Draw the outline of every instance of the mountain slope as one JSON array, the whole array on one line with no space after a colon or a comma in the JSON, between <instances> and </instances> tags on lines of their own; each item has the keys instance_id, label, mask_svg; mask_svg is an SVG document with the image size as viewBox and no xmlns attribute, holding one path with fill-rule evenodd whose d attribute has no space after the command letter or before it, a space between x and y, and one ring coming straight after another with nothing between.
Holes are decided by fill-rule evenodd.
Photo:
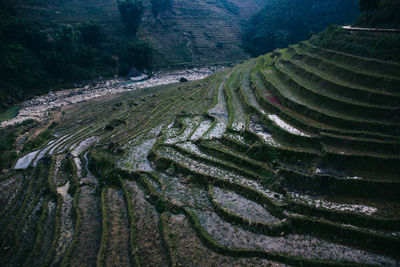
<instances>
[{"instance_id":1,"label":"mountain slope","mask_svg":"<svg viewBox=\"0 0 400 267\"><path fill-rule=\"evenodd\" d=\"M251 18L246 28L244 35L244 44L246 48L254 57L272 51L273 49L286 47L291 44L307 39L313 34L321 32L327 27L332 24L340 25L353 23L359 13L358 1L350 0L270 0L258 13Z\"/></svg>"},{"instance_id":2,"label":"mountain slope","mask_svg":"<svg viewBox=\"0 0 400 267\"><path fill-rule=\"evenodd\" d=\"M352 55L305 42L248 61L199 81L134 91L111 99L89 103L65 111L57 124L47 131L55 133L56 137L39 142L36 150L27 148L0 182L2 241L0 251L1 266L38 265L70 265L89 263L102 266L129 265L238 265L261 266L271 264L300 266L397 265L399 261L400 202L399 82L400 64Z\"/></svg>"},{"instance_id":3,"label":"mountain slope","mask_svg":"<svg viewBox=\"0 0 400 267\"><path fill-rule=\"evenodd\" d=\"M231 62L249 57L240 46L242 29L241 24L257 12L267 0L254 1L234 0L235 1L217 0L208 1L202 0L172 0L167 8L155 16L152 12L151 2L147 0L143 1L145 9L138 35L143 39L149 40L155 48L155 64L159 66L167 66L177 64L197 64ZM65 1L35 0L16 0L15 4L21 16L45 25L51 28L54 23L75 23L94 20L107 29L109 33L115 35L122 34L123 31L116 0L92 0L88 1L78 0Z\"/></svg>"}]
</instances>

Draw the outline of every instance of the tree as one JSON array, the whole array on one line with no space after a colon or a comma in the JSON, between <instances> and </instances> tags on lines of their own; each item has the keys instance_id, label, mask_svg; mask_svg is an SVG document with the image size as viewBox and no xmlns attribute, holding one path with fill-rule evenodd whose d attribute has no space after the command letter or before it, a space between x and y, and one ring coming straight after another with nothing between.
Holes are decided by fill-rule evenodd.
<instances>
[{"instance_id":1,"label":"tree","mask_svg":"<svg viewBox=\"0 0 400 267\"><path fill-rule=\"evenodd\" d=\"M379 4L379 0L360 0L360 10L362 11L366 11L366 23L369 24L369 15L370 11L377 9Z\"/></svg>"},{"instance_id":2,"label":"tree","mask_svg":"<svg viewBox=\"0 0 400 267\"><path fill-rule=\"evenodd\" d=\"M321 31L331 24L348 24L353 23L354 19L359 15L359 3L355 0L269 0L264 8L252 17L248 23L244 33L244 48L253 56L257 56L269 52L276 48L282 48L292 44L309 38L311 33L317 33Z\"/></svg>"},{"instance_id":3,"label":"tree","mask_svg":"<svg viewBox=\"0 0 400 267\"><path fill-rule=\"evenodd\" d=\"M379 3L379 7L378 8L370 18L370 22L369 23L375 26L386 28L384 27L391 28L400 28L400 1L398 0L384 0Z\"/></svg>"},{"instance_id":4,"label":"tree","mask_svg":"<svg viewBox=\"0 0 400 267\"><path fill-rule=\"evenodd\" d=\"M136 39L124 45L124 46L120 52L119 56L120 62L120 75L124 75L128 74L131 68L134 67L141 71L152 72L151 67L153 59L153 49L151 45L147 42L140 40Z\"/></svg>"},{"instance_id":5,"label":"tree","mask_svg":"<svg viewBox=\"0 0 400 267\"><path fill-rule=\"evenodd\" d=\"M96 47L97 47L104 41L105 37L105 35L102 28L97 24L93 22L84 22L78 26L78 29L80 33L80 37L82 41L85 45L90 45Z\"/></svg>"},{"instance_id":6,"label":"tree","mask_svg":"<svg viewBox=\"0 0 400 267\"><path fill-rule=\"evenodd\" d=\"M166 10L167 10L169 4L170 5L171 0L151 0L152 6L152 13L154 17L157 17L158 15Z\"/></svg>"},{"instance_id":7,"label":"tree","mask_svg":"<svg viewBox=\"0 0 400 267\"><path fill-rule=\"evenodd\" d=\"M133 37L135 36L140 24L144 9L144 7L141 0L118 0L118 7L121 17L122 21L125 25L127 31L129 35Z\"/></svg>"}]
</instances>

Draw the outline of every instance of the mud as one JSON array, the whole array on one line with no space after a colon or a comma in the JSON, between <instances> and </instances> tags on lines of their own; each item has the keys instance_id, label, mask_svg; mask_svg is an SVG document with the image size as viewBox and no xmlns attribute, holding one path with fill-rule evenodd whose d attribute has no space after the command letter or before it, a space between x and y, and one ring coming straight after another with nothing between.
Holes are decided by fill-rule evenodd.
<instances>
[{"instance_id":1,"label":"mud","mask_svg":"<svg viewBox=\"0 0 400 267\"><path fill-rule=\"evenodd\" d=\"M81 186L78 199L78 205L82 215L80 227L80 231L77 245L71 258L71 266L96 266L97 255L100 247L101 239L102 226L101 224L102 220L100 202L100 198L93 188L86 186Z\"/></svg>"},{"instance_id":2,"label":"mud","mask_svg":"<svg viewBox=\"0 0 400 267\"><path fill-rule=\"evenodd\" d=\"M286 265L258 258L247 258L241 259L217 254L204 246L191 227L184 215L169 215L167 218L166 234L171 237L175 245L174 248L176 252L177 260L176 264L179 266L273 266L277 267L284 266Z\"/></svg>"},{"instance_id":3,"label":"mud","mask_svg":"<svg viewBox=\"0 0 400 267\"><path fill-rule=\"evenodd\" d=\"M55 252L56 253L53 262L52 266L57 266L61 261L65 253L71 244L73 239L74 232L73 213L73 198L69 195L68 190L70 186L69 180L65 185L57 188L57 193L62 197L62 201L60 223L60 233Z\"/></svg>"},{"instance_id":4,"label":"mud","mask_svg":"<svg viewBox=\"0 0 400 267\"><path fill-rule=\"evenodd\" d=\"M26 169L30 165L32 161L38 153L39 151L40 150L36 150L20 158L17 162L14 167L14 169Z\"/></svg>"},{"instance_id":5,"label":"mud","mask_svg":"<svg viewBox=\"0 0 400 267\"><path fill-rule=\"evenodd\" d=\"M168 260L166 256L167 254L161 241L161 234L158 227L159 221L159 215L153 205L152 205L145 200L145 195L144 193L135 182L127 181L126 184L131 194L131 200L133 208L133 212L135 215L135 220L134 225L136 232L136 242L139 250L139 254L143 263L148 266L168 266Z\"/></svg>"},{"instance_id":6,"label":"mud","mask_svg":"<svg viewBox=\"0 0 400 267\"><path fill-rule=\"evenodd\" d=\"M272 252L277 252L305 258L316 259L345 260L356 262L363 264L370 264L384 266L394 266L396 261L388 257L382 256L340 245L331 243L306 235L290 235L279 237L271 237L259 234L252 233L241 228L230 224L219 217L214 213L206 211L194 210L204 228L217 242L229 247L236 248L261 249Z\"/></svg>"},{"instance_id":7,"label":"mud","mask_svg":"<svg viewBox=\"0 0 400 267\"><path fill-rule=\"evenodd\" d=\"M223 207L228 209L232 212L244 218L249 219L252 221L257 221L265 223L276 223L280 221L280 220L270 214L263 206L245 198L231 191L221 189L217 187L213 187L213 191L216 201Z\"/></svg>"},{"instance_id":8,"label":"mud","mask_svg":"<svg viewBox=\"0 0 400 267\"><path fill-rule=\"evenodd\" d=\"M132 264L130 251L129 248L129 224L128 220L127 211L122 191L112 188L108 188L106 195L106 199L108 222L108 229L103 229L103 231L108 231L108 239L107 246L105 254L105 259L104 266L129 266Z\"/></svg>"}]
</instances>

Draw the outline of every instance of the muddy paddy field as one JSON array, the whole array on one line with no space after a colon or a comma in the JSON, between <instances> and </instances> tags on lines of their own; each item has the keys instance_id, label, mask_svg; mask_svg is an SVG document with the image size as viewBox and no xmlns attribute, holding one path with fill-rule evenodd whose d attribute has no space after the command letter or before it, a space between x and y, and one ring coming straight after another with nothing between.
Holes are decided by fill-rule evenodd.
<instances>
[{"instance_id":1,"label":"muddy paddy field","mask_svg":"<svg viewBox=\"0 0 400 267\"><path fill-rule=\"evenodd\" d=\"M345 63L328 61L325 50L304 44L257 58L197 81L137 89L105 99L66 109L54 125L47 130L52 134L29 149L22 149L9 168L3 172L0 182L0 225L2 229L0 255L1 266L202 266L400 266L400 164L398 132L400 128L394 106L377 105L368 98L359 101L358 95L372 93L381 99L400 98L400 94L392 88L399 80L387 73L383 89L355 80L349 81L347 71L357 75L371 75L370 79L382 80L383 75L362 64L363 58L356 58L363 68L349 70ZM13 129L24 135L27 125L16 124ZM328 63L331 71L316 71ZM317 90L322 83L326 90Z\"/></svg>"}]
</instances>

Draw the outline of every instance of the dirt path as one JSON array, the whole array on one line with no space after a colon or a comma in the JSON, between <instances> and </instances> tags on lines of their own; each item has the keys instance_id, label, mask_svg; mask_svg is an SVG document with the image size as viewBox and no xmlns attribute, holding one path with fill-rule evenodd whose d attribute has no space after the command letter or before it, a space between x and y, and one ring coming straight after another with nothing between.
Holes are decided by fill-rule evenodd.
<instances>
[{"instance_id":1,"label":"dirt path","mask_svg":"<svg viewBox=\"0 0 400 267\"><path fill-rule=\"evenodd\" d=\"M347 26L342 26L343 29L352 31L357 32L361 31L368 32L382 33L389 34L400 34L400 29L390 29L372 28L357 27Z\"/></svg>"},{"instance_id":2,"label":"dirt path","mask_svg":"<svg viewBox=\"0 0 400 267\"><path fill-rule=\"evenodd\" d=\"M51 114L49 121L38 128L34 129L34 131L31 135L27 140L28 141L32 140L33 139L46 130L51 124L51 123L60 121L63 112L68 109L76 105L67 105L69 106L64 106L59 109L59 110L52 113Z\"/></svg>"}]
</instances>

